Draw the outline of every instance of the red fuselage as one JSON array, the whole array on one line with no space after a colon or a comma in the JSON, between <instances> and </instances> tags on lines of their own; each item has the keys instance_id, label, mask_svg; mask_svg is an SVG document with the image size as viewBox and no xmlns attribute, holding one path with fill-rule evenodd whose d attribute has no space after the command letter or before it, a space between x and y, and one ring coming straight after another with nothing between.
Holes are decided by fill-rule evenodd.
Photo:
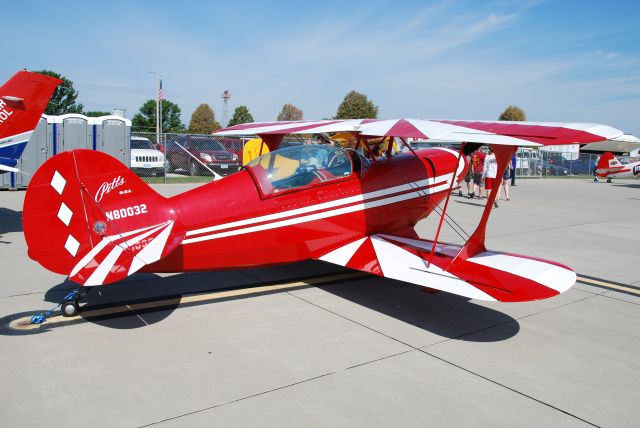
<instances>
[{"instance_id":1,"label":"red fuselage","mask_svg":"<svg viewBox=\"0 0 640 428\"><path fill-rule=\"evenodd\" d=\"M316 258L357 238L380 233L414 235L413 226L429 214L447 194L452 184L452 173L457 183L466 173L466 161L454 151L434 148L405 153L389 158L379 158L366 168L332 181L316 183L274 194L265 195L255 171L251 168L244 169L235 174L166 200L174 216L187 233L181 245L167 257L144 268L146 272L173 272L228 269L274 265Z\"/></svg>"}]
</instances>

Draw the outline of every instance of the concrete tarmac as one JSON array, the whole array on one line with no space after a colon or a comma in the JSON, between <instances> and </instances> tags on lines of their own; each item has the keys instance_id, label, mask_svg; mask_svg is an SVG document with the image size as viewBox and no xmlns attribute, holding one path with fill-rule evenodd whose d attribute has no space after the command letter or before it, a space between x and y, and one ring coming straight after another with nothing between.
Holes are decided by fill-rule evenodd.
<instances>
[{"instance_id":1,"label":"concrete tarmac","mask_svg":"<svg viewBox=\"0 0 640 428\"><path fill-rule=\"evenodd\" d=\"M562 295L544 301L513 304L480 302L444 293L429 294L412 285L367 275L322 281L326 275L343 275L349 271L319 262L306 262L284 267L212 273L164 275L139 274L89 295L87 308L122 307L121 312L23 330L10 327L11 321L56 306L73 285L28 259L20 219L24 192L0 192L0 412L3 426L183 427L206 426L235 427L367 427L482 426L500 427L577 426L636 427L640 416L640 181L630 180L610 184L581 179L518 180L510 198L493 211L487 238L488 248L551 259L571 266L583 280ZM453 195L448 214L469 233L478 222L484 201ZM432 217L416 226L421 237L433 238L437 218ZM175 194L193 186L161 185L154 187L164 195ZM461 238L446 225L441 240L461 243ZM320 282L296 282L307 277L318 277ZM165 303L155 308L152 303L164 299ZM212 296L200 301L194 296Z\"/></svg>"}]
</instances>

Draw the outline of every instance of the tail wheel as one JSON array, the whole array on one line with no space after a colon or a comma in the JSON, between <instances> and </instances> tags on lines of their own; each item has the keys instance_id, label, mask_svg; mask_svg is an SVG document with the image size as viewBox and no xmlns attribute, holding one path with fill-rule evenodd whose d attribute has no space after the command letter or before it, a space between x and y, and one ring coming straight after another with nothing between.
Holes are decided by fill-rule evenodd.
<instances>
[{"instance_id":1,"label":"tail wheel","mask_svg":"<svg viewBox=\"0 0 640 428\"><path fill-rule=\"evenodd\" d=\"M68 317L72 317L78 315L79 311L79 307L77 299L73 299L75 300L65 302L61 305L61 309L63 316Z\"/></svg>"}]
</instances>

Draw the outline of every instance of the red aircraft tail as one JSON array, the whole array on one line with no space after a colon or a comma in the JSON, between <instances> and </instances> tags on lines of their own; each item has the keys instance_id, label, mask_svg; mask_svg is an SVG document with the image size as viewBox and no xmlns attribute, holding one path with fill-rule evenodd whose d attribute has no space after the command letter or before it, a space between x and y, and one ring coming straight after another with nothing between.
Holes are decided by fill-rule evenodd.
<instances>
[{"instance_id":1,"label":"red aircraft tail","mask_svg":"<svg viewBox=\"0 0 640 428\"><path fill-rule=\"evenodd\" d=\"M30 257L51 271L67 275L74 281L84 285L100 285L117 281L166 256L178 246L184 237L184 230L176 220L176 214L170 207L167 199L158 194L119 161L103 153L90 150L79 149L62 153L46 161L33 176L27 191L23 211L23 227Z\"/></svg>"},{"instance_id":2,"label":"red aircraft tail","mask_svg":"<svg viewBox=\"0 0 640 428\"><path fill-rule=\"evenodd\" d=\"M597 172L602 173L622 168L623 166L614 156L611 152L605 152L600 158L597 164Z\"/></svg>"},{"instance_id":3,"label":"red aircraft tail","mask_svg":"<svg viewBox=\"0 0 640 428\"><path fill-rule=\"evenodd\" d=\"M19 71L0 88L0 172L16 171L15 166L46 107L55 89L62 81L56 78L26 71Z\"/></svg>"}]
</instances>

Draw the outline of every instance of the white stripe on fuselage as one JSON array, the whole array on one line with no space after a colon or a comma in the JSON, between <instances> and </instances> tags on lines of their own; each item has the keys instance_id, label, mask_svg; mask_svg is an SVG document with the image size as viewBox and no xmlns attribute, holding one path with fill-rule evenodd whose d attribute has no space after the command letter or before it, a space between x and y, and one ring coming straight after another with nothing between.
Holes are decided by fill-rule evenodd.
<instances>
[{"instance_id":1,"label":"white stripe on fuselage","mask_svg":"<svg viewBox=\"0 0 640 428\"><path fill-rule=\"evenodd\" d=\"M347 200L361 201L365 199L369 200L379 196L413 189L415 191L373 201L365 202L340 208L274 222L196 237L185 239L181 244L188 244L266 230L298 224L382 206L408 200L449 189L451 174L447 174L439 177L406 184L365 194L304 208L285 212L212 227L206 230L219 230L235 226L239 223L250 224L264 221L264 217L279 218L292 216L294 212L302 210L311 211L317 211L320 207L324 208L345 205ZM442 183L434 187L423 187L425 182L432 184L436 182ZM204 229L187 232L187 236L199 233ZM411 186L412 185L420 185L419 189Z\"/></svg>"},{"instance_id":2,"label":"white stripe on fuselage","mask_svg":"<svg viewBox=\"0 0 640 428\"><path fill-rule=\"evenodd\" d=\"M220 230L243 226L296 216L339 206L347 205L397 193L412 190L417 190L415 186L422 187L432 185L438 182L447 182L451 179L451 174L444 175L404 184L367 193L313 205L306 207L242 220L193 230L186 232L186 236L197 235Z\"/></svg>"}]
</instances>

